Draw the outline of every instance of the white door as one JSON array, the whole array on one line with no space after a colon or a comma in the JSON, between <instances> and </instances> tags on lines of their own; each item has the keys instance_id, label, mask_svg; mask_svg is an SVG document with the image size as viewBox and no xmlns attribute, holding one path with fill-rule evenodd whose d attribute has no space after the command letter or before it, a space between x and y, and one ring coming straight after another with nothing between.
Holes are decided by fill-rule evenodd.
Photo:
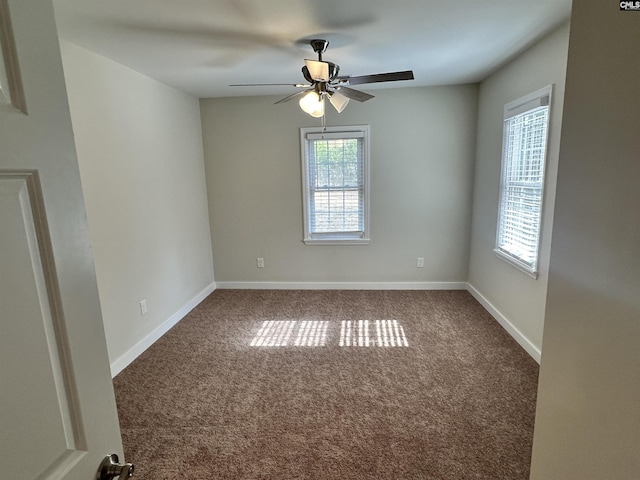
<instances>
[{"instance_id":1,"label":"white door","mask_svg":"<svg viewBox=\"0 0 640 480\"><path fill-rule=\"evenodd\" d=\"M109 453L123 454L108 361L92 255L90 247L74 143L51 0L0 0L0 40L3 46L0 71L0 449L3 459L0 477L13 480L57 479L94 480L101 460Z\"/></svg>"}]
</instances>

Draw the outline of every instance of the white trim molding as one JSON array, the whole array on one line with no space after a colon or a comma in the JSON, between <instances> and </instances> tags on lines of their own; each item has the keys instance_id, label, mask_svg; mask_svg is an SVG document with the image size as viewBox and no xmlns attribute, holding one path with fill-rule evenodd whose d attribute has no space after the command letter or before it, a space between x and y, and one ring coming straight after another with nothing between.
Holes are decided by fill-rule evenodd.
<instances>
[{"instance_id":1,"label":"white trim molding","mask_svg":"<svg viewBox=\"0 0 640 480\"><path fill-rule=\"evenodd\" d=\"M27 113L26 101L25 94L18 61L17 50L11 22L8 0L0 0L0 109L7 107L18 110L25 114Z\"/></svg>"},{"instance_id":2,"label":"white trim molding","mask_svg":"<svg viewBox=\"0 0 640 480\"><path fill-rule=\"evenodd\" d=\"M467 284L467 290L494 318L520 345L539 365L541 361L541 350L537 347L516 327L483 295L474 287L470 284Z\"/></svg>"},{"instance_id":3,"label":"white trim molding","mask_svg":"<svg viewBox=\"0 0 640 480\"><path fill-rule=\"evenodd\" d=\"M110 364L112 378L113 378L136 359L140 355L187 315L191 311L209 295L217 289L215 281L206 287L163 323L135 345L129 350Z\"/></svg>"},{"instance_id":4,"label":"white trim molding","mask_svg":"<svg viewBox=\"0 0 640 480\"><path fill-rule=\"evenodd\" d=\"M217 282L217 289L271 289L278 290L282 289L289 290L467 290L467 282L234 282L230 282Z\"/></svg>"}]
</instances>

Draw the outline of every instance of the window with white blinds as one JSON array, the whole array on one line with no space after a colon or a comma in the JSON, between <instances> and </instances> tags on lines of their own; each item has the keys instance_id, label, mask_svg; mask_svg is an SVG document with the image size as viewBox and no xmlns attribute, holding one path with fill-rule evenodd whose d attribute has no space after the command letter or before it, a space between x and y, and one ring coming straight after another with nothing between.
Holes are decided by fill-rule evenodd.
<instances>
[{"instance_id":1,"label":"window with white blinds","mask_svg":"<svg viewBox=\"0 0 640 480\"><path fill-rule=\"evenodd\" d=\"M368 225L368 163L369 126L364 126L341 127L311 128L301 128L304 218L304 241L308 244L324 244L369 243Z\"/></svg>"},{"instance_id":2,"label":"window with white blinds","mask_svg":"<svg viewBox=\"0 0 640 480\"><path fill-rule=\"evenodd\" d=\"M504 118L502 168L498 220L495 251L499 256L530 275L537 277L538 261L538 253L540 241L544 180L546 157L551 93L552 87L548 86L522 98L505 105Z\"/></svg>"}]
</instances>

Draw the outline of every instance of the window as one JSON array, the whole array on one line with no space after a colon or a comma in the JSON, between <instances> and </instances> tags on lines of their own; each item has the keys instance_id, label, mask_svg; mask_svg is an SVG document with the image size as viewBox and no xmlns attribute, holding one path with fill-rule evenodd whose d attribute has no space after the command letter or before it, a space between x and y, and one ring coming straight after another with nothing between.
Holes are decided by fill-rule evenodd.
<instances>
[{"instance_id":1,"label":"window","mask_svg":"<svg viewBox=\"0 0 640 480\"><path fill-rule=\"evenodd\" d=\"M548 86L506 105L504 111L502 169L498 220L495 251L497 255L532 276L537 277L543 195L544 177L551 93L552 87Z\"/></svg>"},{"instance_id":2,"label":"window","mask_svg":"<svg viewBox=\"0 0 640 480\"><path fill-rule=\"evenodd\" d=\"M301 128L304 215L304 243L309 244L367 244L369 240L369 204L368 179L369 153L369 126L352 126L350 127L326 127L323 133L322 128Z\"/></svg>"}]
</instances>

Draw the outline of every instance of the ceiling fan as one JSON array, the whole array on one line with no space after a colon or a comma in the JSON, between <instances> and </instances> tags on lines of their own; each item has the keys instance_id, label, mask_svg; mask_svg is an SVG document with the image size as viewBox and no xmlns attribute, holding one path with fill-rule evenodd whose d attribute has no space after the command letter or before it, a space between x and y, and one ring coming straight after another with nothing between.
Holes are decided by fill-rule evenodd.
<instances>
[{"instance_id":1,"label":"ceiling fan","mask_svg":"<svg viewBox=\"0 0 640 480\"><path fill-rule=\"evenodd\" d=\"M287 85L305 89L280 99L276 104L287 102L295 98L300 98L299 104L303 111L316 118L324 117L324 99L328 99L338 113L342 112L350 100L362 102L369 100L375 96L350 88L350 86L363 84L396 81L413 80L414 76L412 70L357 76L338 76L340 67L334 63L322 60L322 55L327 49L329 42L323 39L314 39L309 42L314 51L318 56L318 61L305 59L305 64L302 68L302 74L309 84L235 84L229 86L246 86Z\"/></svg>"}]
</instances>

